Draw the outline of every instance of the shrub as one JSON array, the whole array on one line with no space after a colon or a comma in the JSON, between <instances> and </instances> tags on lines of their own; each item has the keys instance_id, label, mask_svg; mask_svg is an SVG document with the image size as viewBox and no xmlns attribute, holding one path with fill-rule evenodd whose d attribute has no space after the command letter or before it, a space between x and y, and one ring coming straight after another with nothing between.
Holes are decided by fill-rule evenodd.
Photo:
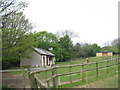
<instances>
[{"instance_id":1,"label":"shrub","mask_svg":"<svg viewBox=\"0 0 120 90\"><path fill-rule=\"evenodd\" d=\"M8 85L3 84L2 86L2 90L14 90L16 89L12 88Z\"/></svg>"}]
</instances>

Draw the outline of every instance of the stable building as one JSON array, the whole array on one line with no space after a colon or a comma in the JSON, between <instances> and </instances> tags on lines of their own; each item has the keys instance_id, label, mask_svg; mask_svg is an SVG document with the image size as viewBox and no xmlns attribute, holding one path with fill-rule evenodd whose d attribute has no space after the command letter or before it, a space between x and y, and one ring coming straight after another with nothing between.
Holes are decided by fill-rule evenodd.
<instances>
[{"instance_id":1,"label":"stable building","mask_svg":"<svg viewBox=\"0 0 120 90\"><path fill-rule=\"evenodd\" d=\"M51 66L55 64L55 55L48 51L43 49L37 48L33 48L33 49L29 56L31 57L29 58L22 58L20 61L20 67L26 66L35 67L42 67Z\"/></svg>"},{"instance_id":2,"label":"stable building","mask_svg":"<svg viewBox=\"0 0 120 90\"><path fill-rule=\"evenodd\" d=\"M101 52L97 52L96 54L96 57L103 56L113 56L113 52L111 51L105 51Z\"/></svg>"}]
</instances>

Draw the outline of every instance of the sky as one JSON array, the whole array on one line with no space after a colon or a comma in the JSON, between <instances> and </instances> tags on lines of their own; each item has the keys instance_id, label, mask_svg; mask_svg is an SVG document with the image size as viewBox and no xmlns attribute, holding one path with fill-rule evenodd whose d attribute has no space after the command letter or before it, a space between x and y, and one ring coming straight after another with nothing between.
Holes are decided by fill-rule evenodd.
<instances>
[{"instance_id":1,"label":"sky","mask_svg":"<svg viewBox=\"0 0 120 90\"><path fill-rule=\"evenodd\" d=\"M118 38L118 1L120 0L24 0L28 3L29 3L28 7L25 9L24 13L26 16L35 26L34 30L37 32L41 31L45 31L55 33L58 31L67 30L71 30L79 35L79 37L73 38L72 39L74 43L78 43L85 42L93 44L96 43L100 46L104 46L105 44L105 42L110 42L115 39Z\"/></svg>"}]
</instances>

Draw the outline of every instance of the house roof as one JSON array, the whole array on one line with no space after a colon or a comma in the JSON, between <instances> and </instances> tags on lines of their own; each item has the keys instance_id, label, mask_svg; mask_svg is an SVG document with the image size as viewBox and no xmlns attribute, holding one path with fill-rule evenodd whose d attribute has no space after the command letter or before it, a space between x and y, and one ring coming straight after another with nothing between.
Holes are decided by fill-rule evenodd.
<instances>
[{"instance_id":1,"label":"house roof","mask_svg":"<svg viewBox=\"0 0 120 90\"><path fill-rule=\"evenodd\" d=\"M55 56L55 55L48 51L43 49L37 48L32 48L40 54L44 55Z\"/></svg>"},{"instance_id":2,"label":"house roof","mask_svg":"<svg viewBox=\"0 0 120 90\"><path fill-rule=\"evenodd\" d=\"M113 52L111 51L104 51L100 52L96 52L98 53L102 53Z\"/></svg>"}]
</instances>

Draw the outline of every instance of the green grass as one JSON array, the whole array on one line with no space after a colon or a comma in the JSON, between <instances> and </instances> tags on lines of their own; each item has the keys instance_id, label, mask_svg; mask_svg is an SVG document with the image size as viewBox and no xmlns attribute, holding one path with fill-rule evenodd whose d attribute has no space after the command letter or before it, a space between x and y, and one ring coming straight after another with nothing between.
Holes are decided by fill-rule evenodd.
<instances>
[{"instance_id":1,"label":"green grass","mask_svg":"<svg viewBox=\"0 0 120 90\"><path fill-rule=\"evenodd\" d=\"M28 71L22 71L24 72L20 71L12 71L11 74L18 75L18 74L21 75L24 73L25 76L28 77Z\"/></svg>"},{"instance_id":2,"label":"green grass","mask_svg":"<svg viewBox=\"0 0 120 90\"><path fill-rule=\"evenodd\" d=\"M96 77L96 71L89 71L91 72L87 72L88 76L87 74L87 77L93 78L91 77ZM60 81L62 82L67 81L69 81L69 77L71 76L67 75L69 76L64 76L60 77ZM80 79L78 80L82 79L81 76L81 74L77 74L76 75L72 75L72 79L75 80L77 80ZM99 76L103 74L107 74L106 69L103 69L99 70ZM116 68L115 67L111 67L109 72L110 74L112 70L114 73ZM86 76L86 72L85 74L84 72L82 75L83 75L85 79Z\"/></svg>"},{"instance_id":3,"label":"green grass","mask_svg":"<svg viewBox=\"0 0 120 90\"><path fill-rule=\"evenodd\" d=\"M82 63L86 62L85 59L77 59L77 60L67 61L67 62L56 62L56 64L57 66L64 66L64 65L82 64ZM110 56L104 56L104 57L89 57L90 62L103 61L103 60L108 60L108 59L115 58L116 57L117 58L118 56L113 56L113 57ZM68 71L67 69L66 70L64 69L64 72L62 68L57 71L61 74L66 72L67 73ZM9 70L14 70L14 69L27 69L27 68L14 67L14 68L10 68ZM14 71L14 72L12 72L13 74L21 74L22 72L21 71ZM77 70L77 71L80 70L81 68L78 67L72 68L73 71ZM89 68L89 69L92 68L93 66L90 66L86 68ZM100 65L102 64L102 65L105 65L105 63L102 63ZM28 73L26 71L23 72ZM94 66L95 67L95 65ZM67 72L66 71L67 71ZM26 75L27 75L27 74Z\"/></svg>"},{"instance_id":4,"label":"green grass","mask_svg":"<svg viewBox=\"0 0 120 90\"><path fill-rule=\"evenodd\" d=\"M91 83L89 84L89 88L94 88L92 87L101 88L118 88L118 75L113 75L115 76L108 77L102 80L102 81Z\"/></svg>"},{"instance_id":5,"label":"green grass","mask_svg":"<svg viewBox=\"0 0 120 90\"><path fill-rule=\"evenodd\" d=\"M88 80L89 83L101 80L105 78L116 74L116 68L118 66L113 67L108 67L108 69L109 73L108 74L106 69L101 69L99 70L99 74L102 74L100 75L98 76L100 77L96 77L96 70L88 72L87 73L88 73L88 77L90 77ZM65 62L57 62L56 65L59 66L71 65L76 64L81 64L86 62L85 59L76 59L78 60L74 60ZM107 60L112 58L116 58L119 56L112 56L114 57L108 56L104 57L89 57L90 62L88 63L94 62ZM85 83L85 81L78 81L80 82L76 82L71 84L65 84L58 87L62 88L66 88L73 87L80 85L84 85ZM81 75L85 77L86 75L86 73L81 74L82 73L77 73L79 74L75 74L71 76L73 80L79 80L81 79ZM57 71L58 75L59 74L69 73L69 68L58 68ZM66 82L70 80L70 76L68 75L64 76L60 76L59 78L59 80L62 84L62 82ZM78 66L70 68L72 69L72 72L81 71L82 67L81 66ZM86 65L84 68L84 70L95 68L96 68L96 64L91 64L93 65ZM45 72L43 72L35 74L35 75L39 76L43 79L46 79L45 74ZM52 76L52 70L48 70L50 71L47 71L47 76L50 77ZM107 65L107 62L103 62L105 63L100 63L99 62L98 67ZM15 74L22 74L22 72L18 71L14 72L11 73ZM117 62L115 61L112 61L108 62L108 64L113 64ZM28 72L26 71L24 71L26 77L27 75L28 77ZM52 80L49 81L52 82Z\"/></svg>"},{"instance_id":6,"label":"green grass","mask_svg":"<svg viewBox=\"0 0 120 90\"><path fill-rule=\"evenodd\" d=\"M72 61L64 62L60 62L55 65L59 65L64 66L66 65L70 65L73 64L71 65L76 64L81 64L83 62L85 62L84 58L83 60ZM105 57L91 57L89 58L91 63L92 62L93 62L106 60L111 58L112 57L107 57L109 56ZM58 74L69 73L69 68L58 68L57 71ZM81 71L82 70L82 66L75 66L77 67L72 67L72 72ZM93 65L87 65L83 68L86 70L89 69L96 68L96 64L91 64ZM105 63L100 63L99 62L98 67L107 65L107 63L108 62L103 62ZM113 64L117 62L113 61L115 62L111 61L109 62L108 63L109 64ZM47 71L47 74L50 75L51 75L51 72L53 71ZM43 75L44 72L40 73L42 74L37 73L39 74L35 74L38 75ZM80 62L81 62L81 63L77 63ZM106 59L106 58L107 58L108 59Z\"/></svg>"},{"instance_id":7,"label":"green grass","mask_svg":"<svg viewBox=\"0 0 120 90\"><path fill-rule=\"evenodd\" d=\"M107 69L106 68L102 69L101 68L98 72L102 75L99 75L98 79L96 76L96 70L88 72L88 77L91 79L89 79L90 81L88 82L93 82L97 80L101 80L109 76L114 75L117 73L115 72L117 67L118 66L113 66L115 67L108 67L108 69L109 73L108 73L107 74ZM60 62L56 64L62 66L65 65L78 64L82 64L80 63L85 62L85 59L80 60L75 61L63 62L64 63ZM66 88L73 87L78 85L82 85L85 84L85 81L81 81L83 82L78 82L70 84L67 84L59 86L61 88ZM89 60L90 58L90 62L102 61L107 60L112 58L110 57L90 57ZM60 83L64 82L68 82L70 79L70 75L66 75L64 76L60 76L59 79ZM59 74L69 73L69 68L58 68L57 71L58 75ZM73 80L79 80L81 79L81 73L77 73L79 74L75 74L71 76ZM89 69L96 68L96 64L91 64L93 65L87 65L83 68L86 70ZM75 66L77 67L72 67L72 72L81 71L81 66ZM39 73L35 75L42 76L43 79L45 79L45 73L44 72L40 73ZM100 63L99 62L98 67L107 65L107 62L103 62L105 63ZM47 74L49 77L52 76L52 71L47 71ZM112 61L108 62L108 64L113 64L117 62L115 61ZM85 78L86 74L86 73L84 73L82 74ZM112 72L115 74L110 73ZM52 82L52 81L53 80L49 81ZM110 74L111 75L107 75L109 74ZM116 57L115 55L114 57Z\"/></svg>"},{"instance_id":8,"label":"green grass","mask_svg":"<svg viewBox=\"0 0 120 90\"><path fill-rule=\"evenodd\" d=\"M80 59L72 60L65 62L56 62L56 65L60 66L67 65L79 64L83 64L81 63L86 62L86 61L85 57L84 59ZM89 62L94 62L106 60L114 58L118 58L118 56L116 55L112 56L108 56L96 57L91 57L87 58L91 61Z\"/></svg>"},{"instance_id":9,"label":"green grass","mask_svg":"<svg viewBox=\"0 0 120 90\"><path fill-rule=\"evenodd\" d=\"M15 75L19 74L23 74L23 72L25 76L28 76L28 71L13 71L10 73ZM9 70L13 70L20 69L29 69L26 67L21 67L23 68L19 67L12 67L14 68L10 68Z\"/></svg>"},{"instance_id":10,"label":"green grass","mask_svg":"<svg viewBox=\"0 0 120 90\"><path fill-rule=\"evenodd\" d=\"M114 68L110 68L112 69L109 71L112 71L106 74L105 73L101 73L101 75L97 76L99 77L94 76L90 78L88 78L88 85L91 83L99 81L105 79L105 78L113 76L117 74L114 70ZM72 83L61 85L60 84L59 88L74 88L80 85L85 85L86 84L86 80L82 81L80 81L73 83Z\"/></svg>"}]
</instances>

